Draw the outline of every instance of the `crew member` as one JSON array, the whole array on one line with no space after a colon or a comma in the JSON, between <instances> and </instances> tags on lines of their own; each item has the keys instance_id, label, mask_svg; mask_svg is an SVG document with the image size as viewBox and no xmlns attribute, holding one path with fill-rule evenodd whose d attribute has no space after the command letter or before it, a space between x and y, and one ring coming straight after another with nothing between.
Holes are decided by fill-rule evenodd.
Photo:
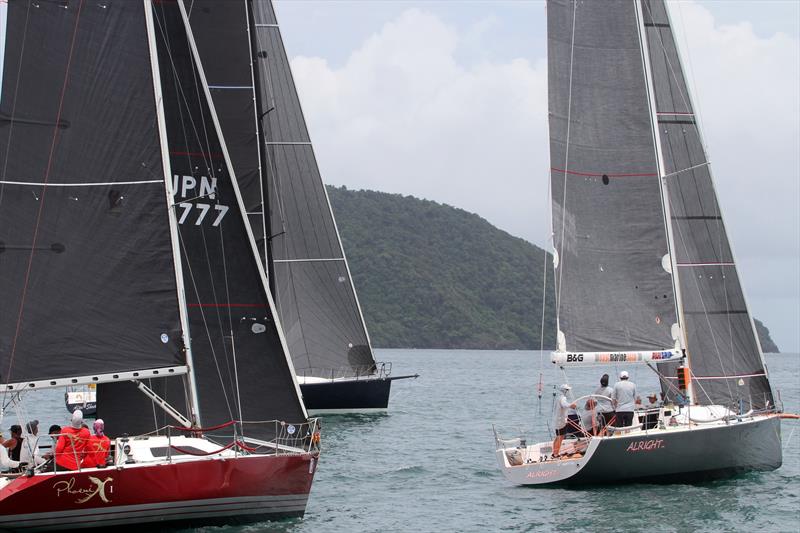
<instances>
[{"instance_id":1,"label":"crew member","mask_svg":"<svg viewBox=\"0 0 800 533\"><path fill-rule=\"evenodd\" d=\"M600 430L602 430L605 426L613 423L614 417L614 409L612 402L613 389L609 385L609 374L602 374L600 381L600 387L595 390L593 399L595 399L597 411L602 417Z\"/></svg>"},{"instance_id":2,"label":"crew member","mask_svg":"<svg viewBox=\"0 0 800 533\"><path fill-rule=\"evenodd\" d=\"M61 427L61 432L56 445L55 454L56 470L76 470L80 468L82 463L86 446L90 438L89 428L83 427L83 416L81 410L74 410L70 424L70 426Z\"/></svg>"},{"instance_id":3,"label":"crew member","mask_svg":"<svg viewBox=\"0 0 800 533\"><path fill-rule=\"evenodd\" d=\"M100 467L105 467L110 445L110 439L104 433L104 421L98 418L93 425L94 433L91 437L87 445L83 462L83 467L87 468Z\"/></svg>"},{"instance_id":4,"label":"crew member","mask_svg":"<svg viewBox=\"0 0 800 533\"><path fill-rule=\"evenodd\" d=\"M560 452L561 444L568 431L568 423L567 423L569 411L576 409L576 404L568 402L566 395L571 388L568 384L563 384L559 389L561 393L556 406L555 419L554 427L556 428L556 435L553 444L553 450L552 457L555 458L559 456Z\"/></svg>"},{"instance_id":5,"label":"crew member","mask_svg":"<svg viewBox=\"0 0 800 533\"><path fill-rule=\"evenodd\" d=\"M20 456L22 448L22 429L20 425L14 424L9 429L11 435L9 439L4 440L0 440L0 444L8 450L9 458L13 461L20 461Z\"/></svg>"},{"instance_id":6,"label":"crew member","mask_svg":"<svg viewBox=\"0 0 800 533\"><path fill-rule=\"evenodd\" d=\"M615 409L616 427L627 427L632 425L633 418L633 414L636 404L640 404L641 400L636 396L636 386L629 378L628 371L623 371L619 373L620 380L615 384L612 395L613 402Z\"/></svg>"},{"instance_id":7,"label":"crew member","mask_svg":"<svg viewBox=\"0 0 800 533\"><path fill-rule=\"evenodd\" d=\"M26 431L23 435L23 443L20 456L20 463L27 463L31 467L37 466L43 464L46 460L40 455L38 431L39 420L32 420L26 424Z\"/></svg>"}]
</instances>

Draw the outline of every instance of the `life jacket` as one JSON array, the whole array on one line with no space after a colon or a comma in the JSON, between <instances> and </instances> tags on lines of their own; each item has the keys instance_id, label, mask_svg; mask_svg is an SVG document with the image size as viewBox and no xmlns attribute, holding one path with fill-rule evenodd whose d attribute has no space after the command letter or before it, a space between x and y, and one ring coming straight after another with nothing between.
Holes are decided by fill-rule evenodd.
<instances>
[{"instance_id":1,"label":"life jacket","mask_svg":"<svg viewBox=\"0 0 800 533\"><path fill-rule=\"evenodd\" d=\"M83 468L90 468L100 466L105 466L110 446L110 439L106 436L93 435L92 434L84 451Z\"/></svg>"},{"instance_id":2,"label":"life jacket","mask_svg":"<svg viewBox=\"0 0 800 533\"><path fill-rule=\"evenodd\" d=\"M63 468L71 470L77 470L82 464L85 449L88 442L91 437L88 428L83 427L76 429L69 426L61 428L61 434L58 439L55 452L55 460L57 465Z\"/></svg>"}]
</instances>

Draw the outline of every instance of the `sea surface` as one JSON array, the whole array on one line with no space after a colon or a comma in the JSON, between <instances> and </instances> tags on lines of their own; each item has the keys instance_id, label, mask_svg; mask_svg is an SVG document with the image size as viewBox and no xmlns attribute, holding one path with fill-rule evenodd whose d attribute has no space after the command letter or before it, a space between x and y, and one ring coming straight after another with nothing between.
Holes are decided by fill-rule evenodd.
<instances>
[{"instance_id":1,"label":"sea surface","mask_svg":"<svg viewBox=\"0 0 800 533\"><path fill-rule=\"evenodd\" d=\"M553 387L566 379L537 351L378 350L378 359L393 362L394 374L420 373L420 379L395 382L388 413L323 417L322 453L305 518L235 527L207 527L192 531L223 533L268 531L286 533L409 531L415 532L556 531L729 531L800 532L800 421L783 421L784 465L774 472L745 474L729 480L696 484L632 484L586 489L512 487L502 476L495 461L492 424L497 424L508 437L522 430L545 441L552 416ZM788 412L800 413L800 354L768 354L767 360L772 382ZM593 392L603 371L614 375L621 367L571 369L567 374L577 396ZM67 420L61 393L30 409L45 427ZM657 390L657 378L647 367L627 365L641 394ZM537 393L540 371L544 382L541 401Z\"/></svg>"}]
</instances>

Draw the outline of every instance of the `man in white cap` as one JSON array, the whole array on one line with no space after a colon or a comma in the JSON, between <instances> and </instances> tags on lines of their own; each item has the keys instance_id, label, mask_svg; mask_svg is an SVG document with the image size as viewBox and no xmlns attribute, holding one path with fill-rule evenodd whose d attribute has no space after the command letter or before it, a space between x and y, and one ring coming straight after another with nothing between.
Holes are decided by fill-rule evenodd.
<instances>
[{"instance_id":1,"label":"man in white cap","mask_svg":"<svg viewBox=\"0 0 800 533\"><path fill-rule=\"evenodd\" d=\"M556 404L555 419L556 436L553 442L553 450L552 455L554 459L559 456L561 444L565 436L570 431L567 423L569 411L575 412L576 407L576 403L571 403L567 400L566 395L571 388L568 384L564 384L559 388L561 395Z\"/></svg>"},{"instance_id":2,"label":"man in white cap","mask_svg":"<svg viewBox=\"0 0 800 533\"><path fill-rule=\"evenodd\" d=\"M629 381L629 376L627 371L621 371L619 375L620 380L615 385L613 390L612 399L615 407L616 427L627 427L631 425L633 420L633 413L635 409L635 405L641 402L640 398L637 398L636 391L636 386L633 382Z\"/></svg>"}]
</instances>

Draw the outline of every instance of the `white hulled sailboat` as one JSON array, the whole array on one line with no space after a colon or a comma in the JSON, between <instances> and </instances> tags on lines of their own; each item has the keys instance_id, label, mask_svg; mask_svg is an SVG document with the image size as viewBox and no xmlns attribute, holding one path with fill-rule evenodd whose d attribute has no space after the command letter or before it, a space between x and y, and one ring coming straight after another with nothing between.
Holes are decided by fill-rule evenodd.
<instances>
[{"instance_id":1,"label":"white hulled sailboat","mask_svg":"<svg viewBox=\"0 0 800 533\"><path fill-rule=\"evenodd\" d=\"M664 0L616 0L605 2L551 0L547 3L552 211L558 340L551 362L561 367L589 364L647 364L657 372L667 404L645 416L641 411L628 428L610 428L595 436L585 427L568 446L570 458L553 458L551 442L528 445L524 440L496 438L496 455L504 475L514 483L528 485L556 483L579 484L615 482L634 479L685 480L722 476L750 469L770 470L781 466L780 407L776 404L753 323L749 314L717 200L708 163Z\"/></svg>"}]
</instances>

